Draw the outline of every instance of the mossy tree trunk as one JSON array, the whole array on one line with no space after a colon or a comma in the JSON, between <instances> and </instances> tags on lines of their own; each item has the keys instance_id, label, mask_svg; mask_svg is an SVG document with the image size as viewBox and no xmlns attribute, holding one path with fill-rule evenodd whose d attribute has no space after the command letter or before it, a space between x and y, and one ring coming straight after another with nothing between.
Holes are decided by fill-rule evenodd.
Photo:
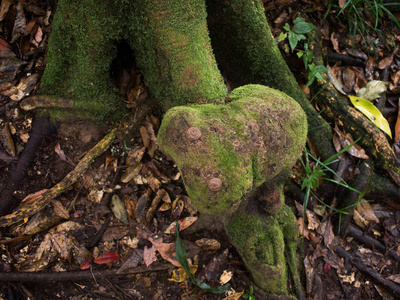
<instances>
[{"instance_id":1,"label":"mossy tree trunk","mask_svg":"<svg viewBox=\"0 0 400 300\"><path fill-rule=\"evenodd\" d=\"M218 205L220 188L226 193L231 193L225 180L238 174L226 174L231 170L241 172L247 170L248 181L244 186L236 185L231 188L240 192L233 196L236 210L230 207L224 218L228 234L242 255L254 278L256 284L268 293L288 295L286 271L291 271L297 295L302 296L295 255L297 235L295 217L284 204L282 188L284 179L305 143L307 120L299 105L286 95L277 91L271 92L260 86L248 86L236 92L237 99L220 109L212 108L213 104L225 105L227 91L214 56L207 24L206 0L153 0L131 1L126 0L108 1L83 0L77 1L59 0L53 32L50 38L46 69L40 92L74 100L73 112L99 119L116 118L126 113L110 73L111 65L117 54L117 45L124 40L132 49L152 95L165 110L181 105L206 104L187 109L192 113L202 112L219 122L224 122L222 115L228 115L237 108L253 111L238 117L232 116L232 120L226 129L220 124L221 132L205 132L201 122L194 128L201 133L205 157L218 168L213 174L204 174L205 178L222 185L218 190L208 183L211 193L209 198ZM253 82L270 85L293 97L305 110L310 123L319 126L323 122L311 108L281 56L267 25L260 0L224 1L209 2L210 26L215 29L211 35L221 66L241 76L244 84ZM247 165L241 170L233 170L236 166L226 167L225 161L232 161L228 147L237 147L238 160ZM208 155L211 144L222 145L228 141L232 141L233 145L221 148L215 157ZM174 157L185 180L186 167L178 163L188 150ZM51 109L51 113L67 116L67 109ZM166 149L170 136L161 138L161 149ZM164 122L161 131L175 126ZM267 129L271 124L277 128L272 134ZM217 210L216 215L223 216L225 211ZM323 136L324 141L330 136L328 131ZM195 141L190 141L185 146L192 147ZM270 157L276 151L279 159ZM288 251L287 258L285 263L284 248ZM219 26L226 27L224 31L218 32ZM201 199L194 194L195 202ZM270 181L265 185L260 183L266 180ZM231 126L242 126L235 130ZM268 112L263 112L264 105Z\"/></svg>"}]
</instances>

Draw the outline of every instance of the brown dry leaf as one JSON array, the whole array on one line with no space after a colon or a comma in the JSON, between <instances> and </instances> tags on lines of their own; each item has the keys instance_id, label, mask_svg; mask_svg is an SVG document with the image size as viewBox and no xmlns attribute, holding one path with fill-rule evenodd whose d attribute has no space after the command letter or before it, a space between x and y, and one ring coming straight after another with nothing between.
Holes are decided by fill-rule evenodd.
<instances>
[{"instance_id":1,"label":"brown dry leaf","mask_svg":"<svg viewBox=\"0 0 400 300\"><path fill-rule=\"evenodd\" d=\"M196 245L204 250L219 250L221 247L221 245L217 240L213 239L203 238L196 241L195 242Z\"/></svg>"},{"instance_id":2,"label":"brown dry leaf","mask_svg":"<svg viewBox=\"0 0 400 300\"><path fill-rule=\"evenodd\" d=\"M138 162L136 163L135 163L126 169L126 171L122 174L121 178L121 182L126 183L127 183L133 179L134 177L138 176L143 166L143 164L142 162Z\"/></svg>"},{"instance_id":3,"label":"brown dry leaf","mask_svg":"<svg viewBox=\"0 0 400 300\"><path fill-rule=\"evenodd\" d=\"M151 157L153 157L155 152L158 148L157 139L152 121L150 117L148 116L147 115L145 122L145 126L146 128L151 141L149 146L146 147L149 149L147 149L150 156Z\"/></svg>"},{"instance_id":4,"label":"brown dry leaf","mask_svg":"<svg viewBox=\"0 0 400 300\"><path fill-rule=\"evenodd\" d=\"M146 150L146 147L144 146L136 148L135 148L128 152L130 153L127 154L126 163L127 165L131 165L137 163L141 161Z\"/></svg>"},{"instance_id":5,"label":"brown dry leaf","mask_svg":"<svg viewBox=\"0 0 400 300\"><path fill-rule=\"evenodd\" d=\"M219 279L219 283L222 285L224 285L229 282L232 278L233 277L233 273L232 271L224 270L222 274Z\"/></svg>"},{"instance_id":6,"label":"brown dry leaf","mask_svg":"<svg viewBox=\"0 0 400 300\"><path fill-rule=\"evenodd\" d=\"M378 68L382 70L386 68L392 64L393 60L393 54L389 56L380 61L378 65Z\"/></svg>"},{"instance_id":7,"label":"brown dry leaf","mask_svg":"<svg viewBox=\"0 0 400 300\"><path fill-rule=\"evenodd\" d=\"M344 7L347 1L348 0L339 0L339 7L342 8Z\"/></svg>"},{"instance_id":8,"label":"brown dry leaf","mask_svg":"<svg viewBox=\"0 0 400 300\"><path fill-rule=\"evenodd\" d=\"M198 211L193 204L190 198L184 195L181 195L177 197L185 202L184 203L184 207L188 212L191 216L197 215Z\"/></svg>"},{"instance_id":9,"label":"brown dry leaf","mask_svg":"<svg viewBox=\"0 0 400 300\"><path fill-rule=\"evenodd\" d=\"M345 92L349 92L353 91L355 84L355 80L356 78L355 73L351 68L345 67L343 68L342 69L342 75L343 79L344 89Z\"/></svg>"},{"instance_id":10,"label":"brown dry leaf","mask_svg":"<svg viewBox=\"0 0 400 300\"><path fill-rule=\"evenodd\" d=\"M242 296L244 293L244 291L240 292L235 292L224 298L221 300L239 300Z\"/></svg>"},{"instance_id":11,"label":"brown dry leaf","mask_svg":"<svg viewBox=\"0 0 400 300\"><path fill-rule=\"evenodd\" d=\"M147 131L147 130L145 126L141 126L140 128L140 132L142 139L142 141L143 143L146 148L149 147L151 141L150 136Z\"/></svg>"},{"instance_id":12,"label":"brown dry leaf","mask_svg":"<svg viewBox=\"0 0 400 300\"><path fill-rule=\"evenodd\" d=\"M400 274L396 274L398 275L391 275L386 278L387 279L388 279L396 283L400 284Z\"/></svg>"},{"instance_id":13,"label":"brown dry leaf","mask_svg":"<svg viewBox=\"0 0 400 300\"><path fill-rule=\"evenodd\" d=\"M175 266L180 267L182 267L175 257L175 244L173 243L163 243L163 239L161 236L157 235L153 235L148 238L148 239L157 249L157 250L161 255L164 259L170 262Z\"/></svg>"},{"instance_id":14,"label":"brown dry leaf","mask_svg":"<svg viewBox=\"0 0 400 300\"><path fill-rule=\"evenodd\" d=\"M298 232L299 236L302 236L308 239L308 240L310 239L309 236L309 231L308 229L303 227L303 218L301 217L297 219L298 227Z\"/></svg>"},{"instance_id":15,"label":"brown dry leaf","mask_svg":"<svg viewBox=\"0 0 400 300\"><path fill-rule=\"evenodd\" d=\"M163 189L159 189L151 204L150 207L147 212L146 217L146 222L149 223L153 218L159 204L162 199L167 198L169 199L168 193Z\"/></svg>"},{"instance_id":16,"label":"brown dry leaf","mask_svg":"<svg viewBox=\"0 0 400 300\"><path fill-rule=\"evenodd\" d=\"M162 184L158 179L151 175L147 177L146 176L147 182L148 184L153 191L156 192L158 191Z\"/></svg>"},{"instance_id":17,"label":"brown dry leaf","mask_svg":"<svg viewBox=\"0 0 400 300\"><path fill-rule=\"evenodd\" d=\"M47 190L48 189L43 189L39 191L34 193L30 194L24 198L21 202L22 205L22 203L26 204L29 204L33 203L39 199L43 197L42 196Z\"/></svg>"},{"instance_id":18,"label":"brown dry leaf","mask_svg":"<svg viewBox=\"0 0 400 300\"><path fill-rule=\"evenodd\" d=\"M128 215L125 206L124 202L122 201L118 195L114 194L111 199L110 207L112 212L113 212L114 216L126 225L129 224Z\"/></svg>"},{"instance_id":19,"label":"brown dry leaf","mask_svg":"<svg viewBox=\"0 0 400 300\"><path fill-rule=\"evenodd\" d=\"M137 200L134 200L132 196L130 195L124 195L124 202L126 209L127 212L129 216L133 219L135 219L135 215L137 203Z\"/></svg>"},{"instance_id":20,"label":"brown dry leaf","mask_svg":"<svg viewBox=\"0 0 400 300\"><path fill-rule=\"evenodd\" d=\"M369 202L363 201L363 202L358 205L357 205L356 209L360 214L362 216L367 220L370 221L377 223L379 223L379 219L376 215L372 207Z\"/></svg>"},{"instance_id":21,"label":"brown dry leaf","mask_svg":"<svg viewBox=\"0 0 400 300\"><path fill-rule=\"evenodd\" d=\"M197 217L188 217L178 220L179 227L179 231L181 231L187 228L193 224L197 219ZM176 221L175 221L171 223L165 231L166 234L173 234L175 231L176 225Z\"/></svg>"},{"instance_id":22,"label":"brown dry leaf","mask_svg":"<svg viewBox=\"0 0 400 300\"><path fill-rule=\"evenodd\" d=\"M157 249L154 245L150 248L149 249L146 245L144 248L143 255L143 259L147 267L151 265L152 263L156 261L156 253Z\"/></svg>"},{"instance_id":23,"label":"brown dry leaf","mask_svg":"<svg viewBox=\"0 0 400 300\"><path fill-rule=\"evenodd\" d=\"M5 124L5 125L2 131L1 132L1 139L3 143L4 145L5 143L7 153L13 157L17 156L16 155L16 151L14 143L12 137L10 129L10 124Z\"/></svg>"},{"instance_id":24,"label":"brown dry leaf","mask_svg":"<svg viewBox=\"0 0 400 300\"><path fill-rule=\"evenodd\" d=\"M353 214L353 220L357 226L361 228L361 229L365 229L366 227L369 223L356 209Z\"/></svg>"},{"instance_id":25,"label":"brown dry leaf","mask_svg":"<svg viewBox=\"0 0 400 300\"><path fill-rule=\"evenodd\" d=\"M15 4L16 14L12 35L11 40L10 42L13 43L23 34L27 23L26 21L25 14L22 1L18 1L16 5Z\"/></svg>"},{"instance_id":26,"label":"brown dry leaf","mask_svg":"<svg viewBox=\"0 0 400 300\"><path fill-rule=\"evenodd\" d=\"M43 36L43 32L40 26L39 27L38 25L37 30L34 37L31 42L34 46L39 47L39 45L42 40Z\"/></svg>"},{"instance_id":27,"label":"brown dry leaf","mask_svg":"<svg viewBox=\"0 0 400 300\"><path fill-rule=\"evenodd\" d=\"M160 206L159 211L160 211L162 212L167 211L170 209L171 209L172 206L171 203L164 203Z\"/></svg>"},{"instance_id":28,"label":"brown dry leaf","mask_svg":"<svg viewBox=\"0 0 400 300\"><path fill-rule=\"evenodd\" d=\"M59 201L57 200L53 200L50 202L52 202L54 209L55 214L60 217L64 219L69 219L70 216L69 215L68 209Z\"/></svg>"},{"instance_id":29,"label":"brown dry leaf","mask_svg":"<svg viewBox=\"0 0 400 300\"><path fill-rule=\"evenodd\" d=\"M171 218L174 219L178 218L181 214L183 210L184 206L184 200L183 200L179 197L173 201L172 206L172 211Z\"/></svg>"},{"instance_id":30,"label":"brown dry leaf","mask_svg":"<svg viewBox=\"0 0 400 300\"><path fill-rule=\"evenodd\" d=\"M366 64L365 70L366 74L365 74L367 79L369 80L373 80L374 79L373 76L376 65L374 58L371 56L370 56Z\"/></svg>"},{"instance_id":31,"label":"brown dry leaf","mask_svg":"<svg viewBox=\"0 0 400 300\"><path fill-rule=\"evenodd\" d=\"M14 0L3 0L1 1L0 12L0 21L2 21L7 13L9 9L9 7L16 1Z\"/></svg>"},{"instance_id":32,"label":"brown dry leaf","mask_svg":"<svg viewBox=\"0 0 400 300\"><path fill-rule=\"evenodd\" d=\"M32 20L30 21L29 21L24 30L24 35L27 35L31 33L33 29L36 24L36 20Z\"/></svg>"},{"instance_id":33,"label":"brown dry leaf","mask_svg":"<svg viewBox=\"0 0 400 300\"><path fill-rule=\"evenodd\" d=\"M10 96L10 99L15 101L19 101L26 97L27 95L28 97L31 91L32 91L39 80L41 76L37 73L35 73L30 76L21 79L16 88L13 95Z\"/></svg>"},{"instance_id":34,"label":"brown dry leaf","mask_svg":"<svg viewBox=\"0 0 400 300\"><path fill-rule=\"evenodd\" d=\"M308 223L308 229L311 230L315 230L320 226L320 222L316 214L312 211L308 209L307 208L306 212Z\"/></svg>"},{"instance_id":35,"label":"brown dry leaf","mask_svg":"<svg viewBox=\"0 0 400 300\"><path fill-rule=\"evenodd\" d=\"M285 11L283 11L274 21L275 24L280 24L286 21L287 17L288 17L288 13Z\"/></svg>"},{"instance_id":36,"label":"brown dry leaf","mask_svg":"<svg viewBox=\"0 0 400 300\"><path fill-rule=\"evenodd\" d=\"M116 157L115 157L111 155L107 155L105 159L105 164L104 169L107 169L108 165L113 162L116 161Z\"/></svg>"},{"instance_id":37,"label":"brown dry leaf","mask_svg":"<svg viewBox=\"0 0 400 300\"><path fill-rule=\"evenodd\" d=\"M323 231L324 243L330 250L332 244L335 240L335 236L333 230L333 226L330 219L326 220L328 221L323 222L323 224L321 224L321 227L326 229Z\"/></svg>"},{"instance_id":38,"label":"brown dry leaf","mask_svg":"<svg viewBox=\"0 0 400 300\"><path fill-rule=\"evenodd\" d=\"M62 150L59 142L56 143L58 144L56 144L54 149L56 153L60 158L61 160L66 161L67 161L67 159L63 150Z\"/></svg>"},{"instance_id":39,"label":"brown dry leaf","mask_svg":"<svg viewBox=\"0 0 400 300\"><path fill-rule=\"evenodd\" d=\"M336 123L335 126L334 130L337 135L338 140L341 146L344 148L348 146L354 142L353 138L352 137L349 133L347 133L340 131ZM347 152L351 155L358 158L365 159L369 159L368 155L366 155L365 150L361 148L361 146L354 144L351 148L346 151ZM337 146L337 141L333 140L336 149ZM341 150L335 149L339 152Z\"/></svg>"},{"instance_id":40,"label":"brown dry leaf","mask_svg":"<svg viewBox=\"0 0 400 300\"><path fill-rule=\"evenodd\" d=\"M68 259L73 244L70 239L73 238L72 236L59 233L56 233L51 235L52 248L57 252L60 254L61 258L66 259Z\"/></svg>"},{"instance_id":41,"label":"brown dry leaf","mask_svg":"<svg viewBox=\"0 0 400 300\"><path fill-rule=\"evenodd\" d=\"M312 292L314 288L315 269L313 267L308 256L306 256L303 262L305 270L306 276L306 291L309 296Z\"/></svg>"},{"instance_id":42,"label":"brown dry leaf","mask_svg":"<svg viewBox=\"0 0 400 300\"><path fill-rule=\"evenodd\" d=\"M339 42L335 34L335 32L332 32L330 38L333 45L334 50L338 53L340 53L339 46Z\"/></svg>"}]
</instances>

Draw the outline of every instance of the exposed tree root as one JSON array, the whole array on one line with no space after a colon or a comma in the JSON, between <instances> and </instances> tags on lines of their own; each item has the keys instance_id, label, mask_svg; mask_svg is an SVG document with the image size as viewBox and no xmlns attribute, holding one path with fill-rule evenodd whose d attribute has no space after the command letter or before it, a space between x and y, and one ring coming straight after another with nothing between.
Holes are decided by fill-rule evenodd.
<instances>
[{"instance_id":1,"label":"exposed tree root","mask_svg":"<svg viewBox=\"0 0 400 300\"><path fill-rule=\"evenodd\" d=\"M385 135L381 130L360 112L351 106L348 98L338 92L330 81L326 73L323 80L316 80L319 82L313 86L313 90L317 93L316 100L318 104L323 110L324 114L329 118L336 121L349 133L353 136L354 140L360 138L358 143L363 146L372 159L375 164L389 171L391 170L400 175L400 164L391 148ZM315 60L316 64L323 65L322 57L323 51L317 42L314 50Z\"/></svg>"},{"instance_id":2,"label":"exposed tree root","mask_svg":"<svg viewBox=\"0 0 400 300\"><path fill-rule=\"evenodd\" d=\"M358 269L365 274L370 277L378 283L394 293L399 297L400 295L400 286L391 281L386 279L380 274L376 271L365 265L362 261L362 260L347 252L341 247L337 245L336 249L337 253L342 257L353 264Z\"/></svg>"},{"instance_id":3,"label":"exposed tree root","mask_svg":"<svg viewBox=\"0 0 400 300\"><path fill-rule=\"evenodd\" d=\"M347 214L343 214L341 218L340 231L340 235L344 235L347 231L351 221L353 217L353 213L356 207L356 205L363 197L368 187L369 182L372 175L373 166L371 160L363 160L359 166L360 174L350 183L353 188L360 192L360 193L347 189L345 195L342 199L339 204L340 208L346 208Z\"/></svg>"},{"instance_id":4,"label":"exposed tree root","mask_svg":"<svg viewBox=\"0 0 400 300\"><path fill-rule=\"evenodd\" d=\"M17 208L13 213L0 218L0 227L8 226L18 222L34 214L43 208L53 199L65 191L83 175L94 160L97 157L107 150L116 137L117 129L114 129L109 133L86 154L77 165L65 178L52 188L45 192L41 198L32 204L22 206Z\"/></svg>"},{"instance_id":5,"label":"exposed tree root","mask_svg":"<svg viewBox=\"0 0 400 300\"><path fill-rule=\"evenodd\" d=\"M34 95L36 96L31 96L24 99L20 102L20 107L26 111L32 110L36 108L71 108L74 106L74 102L72 100L46 95Z\"/></svg>"},{"instance_id":6,"label":"exposed tree root","mask_svg":"<svg viewBox=\"0 0 400 300\"><path fill-rule=\"evenodd\" d=\"M32 130L28 141L17 163L16 167L12 173L10 178L7 183L7 184L1 192L0 199L0 216L4 216L6 214L10 212L11 208L19 203L14 199L13 194L20 184L22 180L25 176L30 165L35 157L35 153L37 149L41 144L44 136L53 132L55 127L46 119L42 117L36 117L32 124Z\"/></svg>"},{"instance_id":7,"label":"exposed tree root","mask_svg":"<svg viewBox=\"0 0 400 300\"><path fill-rule=\"evenodd\" d=\"M394 250L388 250L382 243L368 235L365 234L362 230L355 226L351 224L350 225L348 229L348 234L355 238L358 241L371 248L374 248L378 250L384 254L386 254L391 258L399 262L400 262L400 258Z\"/></svg>"}]
</instances>

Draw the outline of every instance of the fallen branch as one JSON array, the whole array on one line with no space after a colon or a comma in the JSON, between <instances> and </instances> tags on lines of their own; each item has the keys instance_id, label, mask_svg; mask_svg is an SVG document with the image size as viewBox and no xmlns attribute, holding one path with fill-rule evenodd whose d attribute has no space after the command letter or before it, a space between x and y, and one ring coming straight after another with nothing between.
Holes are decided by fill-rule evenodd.
<instances>
[{"instance_id":1,"label":"fallen branch","mask_svg":"<svg viewBox=\"0 0 400 300\"><path fill-rule=\"evenodd\" d=\"M13 213L0 218L0 227L8 226L23 220L23 219L31 216L39 211L43 208L53 199L64 192L66 190L79 178L83 175L94 160L97 157L107 150L116 137L117 129L114 129L109 133L99 142L85 155L74 169L60 182L43 194L42 198L33 203L26 206L25 205L17 208Z\"/></svg>"},{"instance_id":2,"label":"fallen branch","mask_svg":"<svg viewBox=\"0 0 400 300\"><path fill-rule=\"evenodd\" d=\"M153 271L167 270L175 267L170 264L167 264L153 264L148 267L144 265L145 266L139 266L133 269L129 270L129 269L121 273L117 273L118 268L114 268L109 270L79 271L63 272L39 272L35 273L31 272L0 272L0 282L10 282L14 281L23 282L38 282L61 281L72 281L91 280L95 278L107 278L124 275L141 273Z\"/></svg>"}]
</instances>

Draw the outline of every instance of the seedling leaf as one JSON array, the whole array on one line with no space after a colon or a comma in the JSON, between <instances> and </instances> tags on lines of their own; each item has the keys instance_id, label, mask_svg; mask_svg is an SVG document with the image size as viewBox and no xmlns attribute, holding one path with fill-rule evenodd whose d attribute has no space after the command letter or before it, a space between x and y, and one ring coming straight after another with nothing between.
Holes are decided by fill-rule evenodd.
<instances>
[{"instance_id":1,"label":"seedling leaf","mask_svg":"<svg viewBox=\"0 0 400 300\"><path fill-rule=\"evenodd\" d=\"M384 132L390 136L390 138L392 138L391 131L388 123L379 110L371 103L367 100L359 97L353 96L348 96L354 106L368 118L377 126Z\"/></svg>"}]
</instances>

